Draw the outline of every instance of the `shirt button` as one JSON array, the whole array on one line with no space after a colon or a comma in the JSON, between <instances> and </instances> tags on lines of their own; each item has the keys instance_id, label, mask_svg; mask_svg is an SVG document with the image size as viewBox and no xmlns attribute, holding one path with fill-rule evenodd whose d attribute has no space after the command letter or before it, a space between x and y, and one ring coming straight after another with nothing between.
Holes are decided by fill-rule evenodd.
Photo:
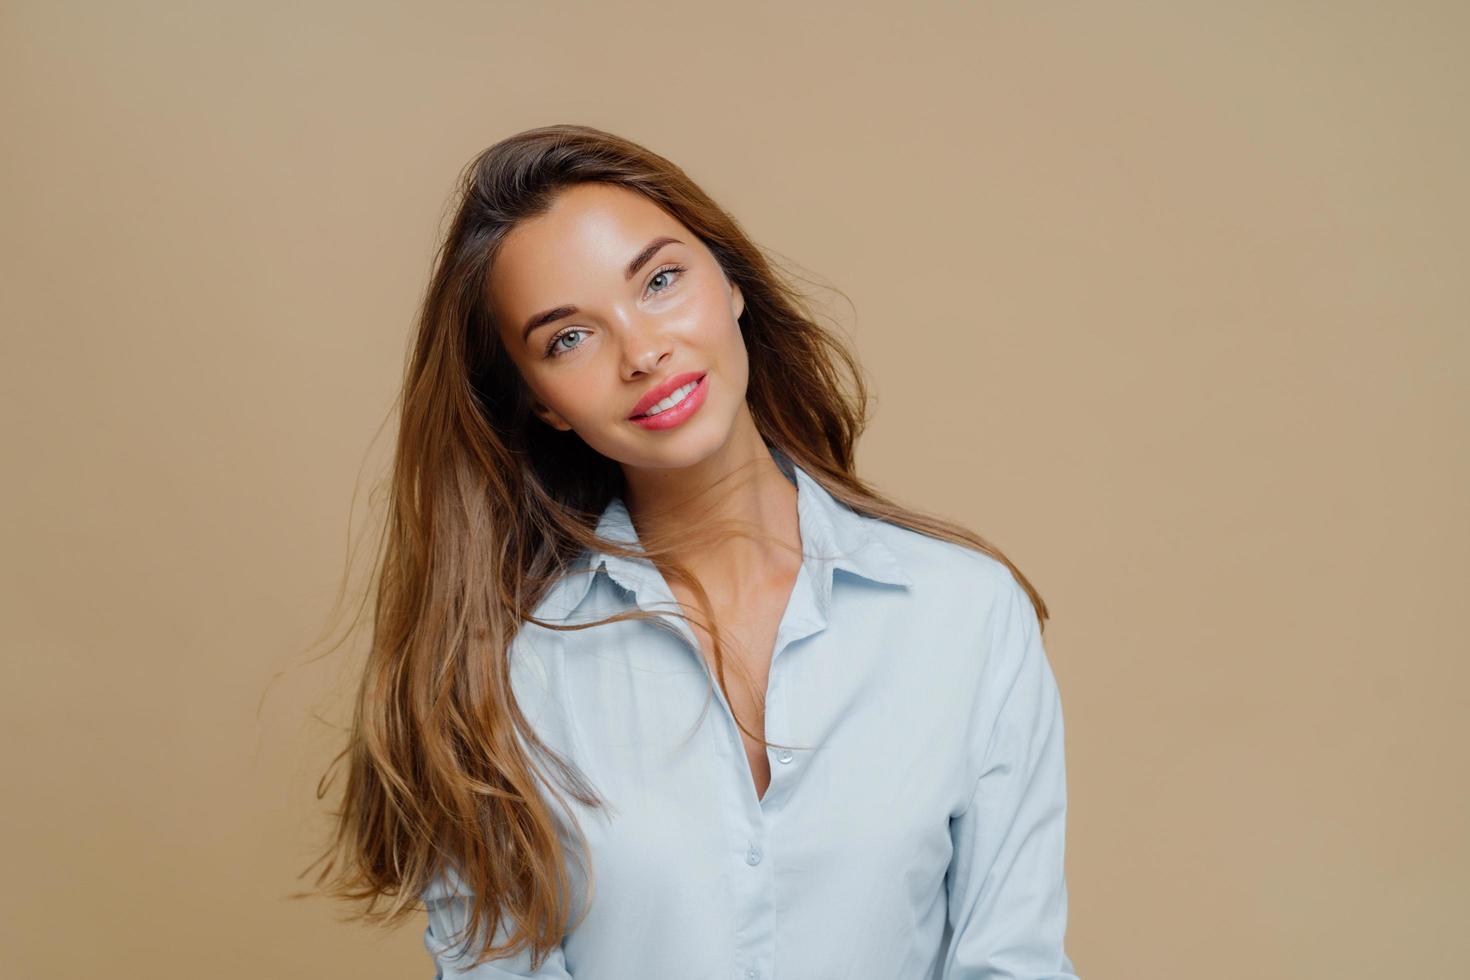
<instances>
[{"instance_id":1,"label":"shirt button","mask_svg":"<svg viewBox=\"0 0 1470 980\"><path fill-rule=\"evenodd\" d=\"M760 862L761 858L760 850L756 846L751 846L747 853L746 858L748 865L755 866Z\"/></svg>"},{"instance_id":2,"label":"shirt button","mask_svg":"<svg viewBox=\"0 0 1470 980\"><path fill-rule=\"evenodd\" d=\"M758 971L753 968L748 968L745 973L746 980L755 980L758 976Z\"/></svg>"},{"instance_id":3,"label":"shirt button","mask_svg":"<svg viewBox=\"0 0 1470 980\"><path fill-rule=\"evenodd\" d=\"M793 758L793 753L788 749L782 749L778 750L777 757L778 761L782 763L790 763Z\"/></svg>"}]
</instances>

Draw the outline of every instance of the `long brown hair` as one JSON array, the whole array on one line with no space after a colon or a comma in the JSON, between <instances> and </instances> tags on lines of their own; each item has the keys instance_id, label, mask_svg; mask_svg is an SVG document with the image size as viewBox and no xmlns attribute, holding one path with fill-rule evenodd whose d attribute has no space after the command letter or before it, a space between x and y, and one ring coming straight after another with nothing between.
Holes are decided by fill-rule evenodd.
<instances>
[{"instance_id":1,"label":"long brown hair","mask_svg":"<svg viewBox=\"0 0 1470 980\"><path fill-rule=\"evenodd\" d=\"M583 182L604 182L641 193L701 238L745 299L739 324L749 356L748 406L761 435L854 511L985 552L1007 565L1030 596L1044 628L1048 610L1034 587L995 546L956 523L903 506L867 486L854 472L854 447L868 420L868 389L858 365L837 334L820 325L807 296L681 168L640 145L591 127L555 124L519 133L480 152L462 172L451 222L436 256L399 398L399 421L382 542L373 576L372 635L347 742L317 786L321 798L345 759L346 781L316 884L323 894L366 904L357 916L391 925L407 917L433 878L450 866L474 896L466 942L475 946L496 935L505 915L515 924L505 944L481 949L481 960L531 950L538 965L569 929L572 900L557 820L539 790L537 753L571 796L588 807L604 804L579 773L538 738L512 696L509 665L510 644L521 628L577 628L656 614L635 607L606 620L571 627L534 618L540 602L586 548L650 560L697 596L701 615L676 614L708 631L715 677L726 685L722 642L704 589L670 552L689 545L686 527L677 543L646 536L635 550L594 535L597 516L623 485L619 464L533 416L527 389L500 343L486 301L488 277L502 242L517 222L546 212L561 189ZM737 719L748 736L766 741Z\"/></svg>"}]
</instances>

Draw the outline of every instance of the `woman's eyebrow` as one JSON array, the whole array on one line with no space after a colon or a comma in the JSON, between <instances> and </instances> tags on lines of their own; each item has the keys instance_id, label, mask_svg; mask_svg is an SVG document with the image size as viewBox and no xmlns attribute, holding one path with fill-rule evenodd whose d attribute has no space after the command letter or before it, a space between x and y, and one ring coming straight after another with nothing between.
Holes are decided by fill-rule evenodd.
<instances>
[{"instance_id":1,"label":"woman's eyebrow","mask_svg":"<svg viewBox=\"0 0 1470 980\"><path fill-rule=\"evenodd\" d=\"M627 265L624 272L625 280L631 280L640 270L663 247L668 244L683 244L681 240L667 236L660 236L653 239L639 251ZM570 305L561 305L529 317L523 329L523 341L529 342L530 334L540 327L564 318L572 316L579 312L578 306Z\"/></svg>"},{"instance_id":2,"label":"woman's eyebrow","mask_svg":"<svg viewBox=\"0 0 1470 980\"><path fill-rule=\"evenodd\" d=\"M672 243L683 244L680 240L666 236L661 236L653 239L629 262L625 270L625 280L631 280L639 271L664 245Z\"/></svg>"}]
</instances>

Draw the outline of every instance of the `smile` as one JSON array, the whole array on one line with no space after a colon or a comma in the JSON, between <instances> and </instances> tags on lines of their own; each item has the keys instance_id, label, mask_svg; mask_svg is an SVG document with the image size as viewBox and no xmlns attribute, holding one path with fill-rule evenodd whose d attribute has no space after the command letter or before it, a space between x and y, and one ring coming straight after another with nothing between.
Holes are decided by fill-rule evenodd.
<instances>
[{"instance_id":1,"label":"smile","mask_svg":"<svg viewBox=\"0 0 1470 980\"><path fill-rule=\"evenodd\" d=\"M639 417L644 418L659 414L672 408L681 402L697 387L698 381L689 383L678 389L665 399Z\"/></svg>"},{"instance_id":2,"label":"smile","mask_svg":"<svg viewBox=\"0 0 1470 980\"><path fill-rule=\"evenodd\" d=\"M704 402L708 387L708 374L693 382L687 383L656 404L643 414L631 417L630 421L646 429L661 430L676 427L695 414Z\"/></svg>"}]
</instances>

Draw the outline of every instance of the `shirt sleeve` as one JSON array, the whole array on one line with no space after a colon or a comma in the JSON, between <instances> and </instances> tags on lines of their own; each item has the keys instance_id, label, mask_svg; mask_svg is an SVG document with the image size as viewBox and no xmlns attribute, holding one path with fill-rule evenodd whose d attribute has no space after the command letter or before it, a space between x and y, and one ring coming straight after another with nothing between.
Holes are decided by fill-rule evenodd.
<instances>
[{"instance_id":1,"label":"shirt sleeve","mask_svg":"<svg viewBox=\"0 0 1470 980\"><path fill-rule=\"evenodd\" d=\"M427 909L427 926L422 940L436 967L435 980L571 980L561 945L554 948L538 969L531 968L531 953L527 949L514 956L488 960L475 967L473 951L461 951L464 946L462 931L469 921L472 897L457 876L440 874L422 895ZM492 944L504 943L513 924L504 918Z\"/></svg>"},{"instance_id":2,"label":"shirt sleeve","mask_svg":"<svg viewBox=\"0 0 1470 980\"><path fill-rule=\"evenodd\" d=\"M976 719L976 737L985 744L979 772L967 808L951 820L952 858L946 878L950 939L939 980L1077 980L1073 964L1063 948L1069 902L1064 873L1066 798L1063 721L1059 691L1044 650L1036 611L1027 593L1013 580L992 609Z\"/></svg>"}]
</instances>

